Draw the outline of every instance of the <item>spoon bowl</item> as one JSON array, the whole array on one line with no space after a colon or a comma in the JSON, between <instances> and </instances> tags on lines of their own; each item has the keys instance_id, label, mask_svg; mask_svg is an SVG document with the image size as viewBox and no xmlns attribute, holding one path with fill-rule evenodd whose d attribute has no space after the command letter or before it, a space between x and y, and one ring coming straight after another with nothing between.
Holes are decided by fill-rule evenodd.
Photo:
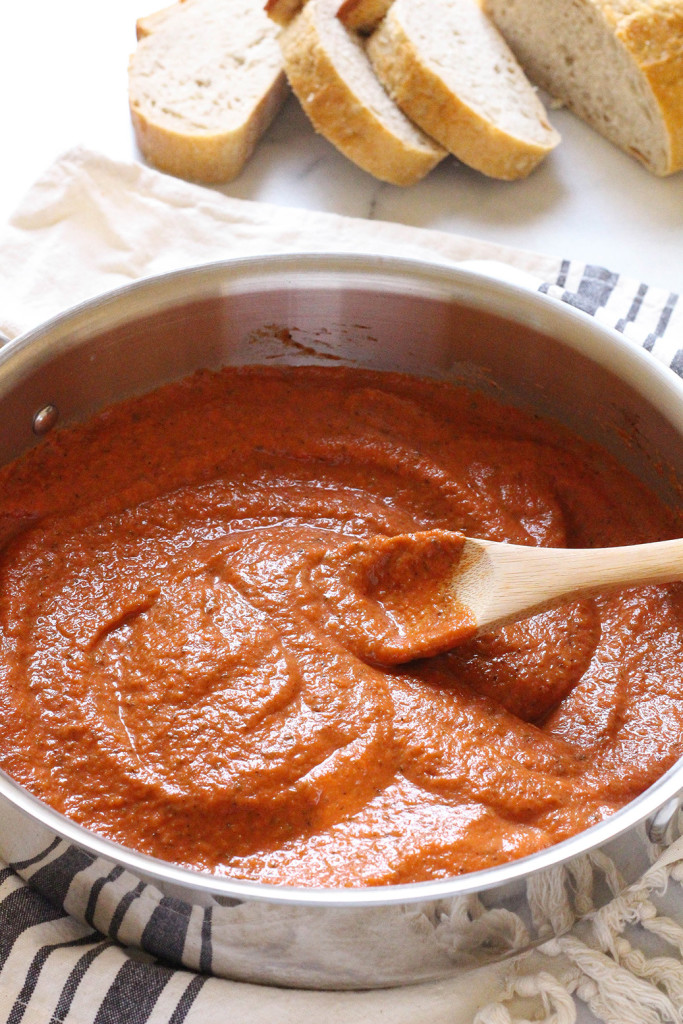
<instances>
[{"instance_id":1,"label":"spoon bowl","mask_svg":"<svg viewBox=\"0 0 683 1024\"><path fill-rule=\"evenodd\" d=\"M457 532L431 530L387 538L381 537L355 542L326 557L319 571L318 584L337 614L351 630L352 641L358 653L373 663L389 666L444 652L475 636L575 599L618 588L669 583L683 578L683 538L614 548L566 549L516 545L467 537Z\"/></svg>"}]
</instances>

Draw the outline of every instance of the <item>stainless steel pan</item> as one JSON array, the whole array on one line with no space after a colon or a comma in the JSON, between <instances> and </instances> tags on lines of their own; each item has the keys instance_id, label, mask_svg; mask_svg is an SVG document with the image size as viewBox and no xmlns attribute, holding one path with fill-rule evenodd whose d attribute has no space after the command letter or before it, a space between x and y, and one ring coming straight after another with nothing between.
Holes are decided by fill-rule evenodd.
<instances>
[{"instance_id":1,"label":"stainless steel pan","mask_svg":"<svg viewBox=\"0 0 683 1024\"><path fill-rule=\"evenodd\" d=\"M495 392L503 399L559 419L591 440L598 440L670 501L677 501L683 472L683 387L670 372L580 312L540 295L463 270L387 258L312 255L231 261L136 284L80 307L9 344L0 351L0 461L12 459L56 425L79 420L103 406L202 368L232 363L343 363L450 379ZM368 889L304 890L223 879L186 870L125 849L89 833L33 798L6 776L0 777L0 855L49 899L113 937L165 958L168 962L243 980L322 988L369 988L425 981L506 957L569 928L574 918L600 906L621 887L637 879L664 845L680 835L678 805L683 785L683 767L679 764L630 806L581 835L526 859L449 880Z\"/></svg>"}]
</instances>

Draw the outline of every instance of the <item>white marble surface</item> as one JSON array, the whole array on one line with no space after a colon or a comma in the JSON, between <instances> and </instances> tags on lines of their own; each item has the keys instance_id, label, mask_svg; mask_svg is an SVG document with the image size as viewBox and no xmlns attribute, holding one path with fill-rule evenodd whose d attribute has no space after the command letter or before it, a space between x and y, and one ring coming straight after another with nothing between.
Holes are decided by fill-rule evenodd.
<instances>
[{"instance_id":1,"label":"white marble surface","mask_svg":"<svg viewBox=\"0 0 683 1024\"><path fill-rule=\"evenodd\" d=\"M561 146L528 180L514 183L493 182L448 158L420 184L404 189L379 183L346 160L314 131L291 98L241 176L221 190L237 197L437 228L535 251L592 262L672 290L683 289L683 174L658 180L565 111L553 111L551 117L564 137ZM126 83L128 57L135 45L135 18L163 5L165 0L112 0L106 4L85 0L1 0L0 137L3 141L0 169L0 223L4 222L34 180L61 152L78 143L118 159L139 160L128 118Z\"/></svg>"}]
</instances>

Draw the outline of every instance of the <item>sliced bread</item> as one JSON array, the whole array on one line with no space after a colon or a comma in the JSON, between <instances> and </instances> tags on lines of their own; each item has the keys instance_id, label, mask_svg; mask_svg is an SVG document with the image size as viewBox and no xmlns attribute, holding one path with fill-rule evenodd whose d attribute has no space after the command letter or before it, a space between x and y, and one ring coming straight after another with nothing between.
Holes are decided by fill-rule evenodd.
<instances>
[{"instance_id":1,"label":"sliced bread","mask_svg":"<svg viewBox=\"0 0 683 1024\"><path fill-rule=\"evenodd\" d=\"M391 5L392 0L343 0L336 14L346 27L351 30L367 34L374 30L385 15Z\"/></svg>"},{"instance_id":2,"label":"sliced bread","mask_svg":"<svg viewBox=\"0 0 683 1024\"><path fill-rule=\"evenodd\" d=\"M137 27L139 42L129 64L129 105L137 143L145 159L160 170L186 179L206 183L225 183L238 175L288 93L275 27L263 11L262 0L184 0L139 21Z\"/></svg>"},{"instance_id":3,"label":"sliced bread","mask_svg":"<svg viewBox=\"0 0 683 1024\"><path fill-rule=\"evenodd\" d=\"M316 130L356 164L379 179L396 185L407 186L421 179L446 155L445 150L414 125L401 111L385 91L372 70L359 36L348 31L336 16L340 0L308 0L300 11L282 30L279 37L285 68L291 87Z\"/></svg>"},{"instance_id":4,"label":"sliced bread","mask_svg":"<svg viewBox=\"0 0 683 1024\"><path fill-rule=\"evenodd\" d=\"M508 180L526 177L561 139L550 124L544 107L499 31L483 12L477 0L394 0L383 20L367 42L367 52L377 76L405 114L461 161L491 177Z\"/></svg>"},{"instance_id":5,"label":"sliced bread","mask_svg":"<svg viewBox=\"0 0 683 1024\"><path fill-rule=\"evenodd\" d=\"M485 5L532 80L556 97L616 145L635 157L656 175L665 175L683 169L683 0L503 0L485 0Z\"/></svg>"}]
</instances>

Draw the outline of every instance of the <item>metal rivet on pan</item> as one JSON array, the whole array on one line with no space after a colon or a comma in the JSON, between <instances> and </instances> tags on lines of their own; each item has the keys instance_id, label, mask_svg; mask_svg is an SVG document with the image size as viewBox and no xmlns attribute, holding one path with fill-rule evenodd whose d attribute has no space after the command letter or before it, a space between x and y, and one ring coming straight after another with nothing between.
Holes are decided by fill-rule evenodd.
<instances>
[{"instance_id":1,"label":"metal rivet on pan","mask_svg":"<svg viewBox=\"0 0 683 1024\"><path fill-rule=\"evenodd\" d=\"M59 417L58 409L53 404L47 404L36 412L33 417L32 427L35 434L39 435L43 435L49 432L55 425Z\"/></svg>"}]
</instances>

